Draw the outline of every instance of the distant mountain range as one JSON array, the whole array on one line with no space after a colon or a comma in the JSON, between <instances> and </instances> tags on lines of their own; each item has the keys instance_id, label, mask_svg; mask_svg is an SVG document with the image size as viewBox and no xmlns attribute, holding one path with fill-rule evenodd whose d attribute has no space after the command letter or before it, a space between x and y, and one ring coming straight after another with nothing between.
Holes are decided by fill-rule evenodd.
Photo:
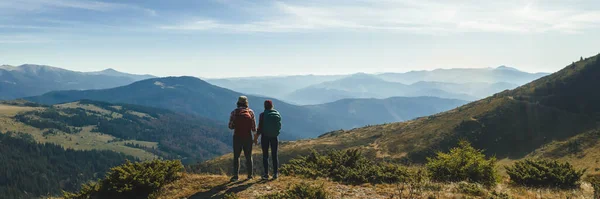
<instances>
[{"instance_id":1,"label":"distant mountain range","mask_svg":"<svg viewBox=\"0 0 600 199\"><path fill-rule=\"evenodd\" d=\"M293 92L283 98L289 101L300 104L320 104L348 98L376 98L381 99L399 96L413 97L424 96L430 96L443 98L467 100L468 101L476 100L478 97L458 92L450 92L451 88L443 83L427 82L420 82L412 85L408 85L396 82L392 82L386 81L374 75L359 73L340 79L310 86ZM454 87L467 87L459 84L448 83L454 85Z\"/></svg>"},{"instance_id":2,"label":"distant mountain range","mask_svg":"<svg viewBox=\"0 0 600 199\"><path fill-rule=\"evenodd\" d=\"M110 89L77 91L55 91L40 96L25 98L28 100L45 104L55 104L87 99L117 103L124 103L163 108L183 113L198 115L221 121L228 121L229 113L234 109L237 97L243 94L213 85L194 77L169 77L143 80L129 85ZM273 99L275 106L283 115L285 121L282 134L288 139L314 137L331 130L345 129L357 127L367 124L404 120L435 113L453 108L466 102L465 101L434 98L424 98L424 102L403 104L402 100L393 99L383 100L373 100L373 103L369 103L370 100L363 100L359 103L349 103L345 100L321 106L298 106L286 103L277 99ZM250 105L257 113L262 111L262 102L268 98L249 95ZM356 110L356 113L339 112L341 106ZM388 108L383 108L388 104Z\"/></svg>"},{"instance_id":3,"label":"distant mountain range","mask_svg":"<svg viewBox=\"0 0 600 199\"><path fill-rule=\"evenodd\" d=\"M218 79L208 79L207 82L225 88L251 95L276 98L289 103L299 105L312 105L332 102L343 99L354 98L373 98L382 99L401 96L408 97L429 96L470 101L486 97L502 90L511 89L547 74L543 73L527 73L511 67L501 66L496 68L458 69L440 69L429 71L413 71L404 73L363 74L322 76L318 75L308 75L273 77L253 77ZM0 65L0 100L7 100L44 94L51 91L66 90L82 90L111 88L127 85L140 80L155 78L151 75L137 75L124 73L111 69L95 72L77 72L49 66L27 64L19 66Z\"/></svg>"},{"instance_id":4,"label":"distant mountain range","mask_svg":"<svg viewBox=\"0 0 600 199\"><path fill-rule=\"evenodd\" d=\"M430 71L412 71L404 73L386 73L380 74L377 76L387 81L398 82L406 84L412 84L417 82L426 81L454 83L490 83L505 82L513 84L520 85L530 82L538 78L548 75L550 73L529 73L521 71L515 68L504 66L500 66L495 68L464 68L442 69L438 69Z\"/></svg>"},{"instance_id":5,"label":"distant mountain range","mask_svg":"<svg viewBox=\"0 0 600 199\"><path fill-rule=\"evenodd\" d=\"M332 75L328 76L314 75L299 75L297 76L269 77L251 77L237 78L215 79L206 79L207 82L217 86L230 89L238 92L261 96L266 96L280 98L287 95L292 92L292 91L328 81L333 81L347 76L345 75Z\"/></svg>"},{"instance_id":6,"label":"distant mountain range","mask_svg":"<svg viewBox=\"0 0 600 199\"><path fill-rule=\"evenodd\" d=\"M486 97L492 94L503 90L516 88L518 86L548 74L546 73L527 73L511 67L501 66L496 68L458 69L440 69L429 71L414 71L403 73L366 74L362 73L350 75L325 76L264 77L237 79L213 79L208 81L216 85L240 92L257 94L258 95L275 97L291 103L303 105L326 103L348 98L377 98L381 99L400 96L430 96L465 100L470 101Z\"/></svg>"},{"instance_id":7,"label":"distant mountain range","mask_svg":"<svg viewBox=\"0 0 600 199\"><path fill-rule=\"evenodd\" d=\"M49 66L25 64L27 65L15 66L4 65L0 66L0 100L7 100L30 96L39 95L47 92L59 90L76 90L99 89L109 88L126 85L137 81L155 77L150 75L136 75L119 72L113 69L108 69L97 72L77 72Z\"/></svg>"}]
</instances>

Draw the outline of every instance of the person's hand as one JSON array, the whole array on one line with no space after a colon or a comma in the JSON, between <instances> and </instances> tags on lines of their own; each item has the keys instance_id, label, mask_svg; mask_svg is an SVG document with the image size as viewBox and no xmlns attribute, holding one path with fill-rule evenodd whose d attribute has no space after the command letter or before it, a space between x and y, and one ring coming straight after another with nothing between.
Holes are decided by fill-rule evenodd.
<instances>
[{"instance_id":1,"label":"person's hand","mask_svg":"<svg viewBox=\"0 0 600 199\"><path fill-rule=\"evenodd\" d=\"M253 141L254 145L258 145L258 136L260 136L256 133L255 132Z\"/></svg>"}]
</instances>

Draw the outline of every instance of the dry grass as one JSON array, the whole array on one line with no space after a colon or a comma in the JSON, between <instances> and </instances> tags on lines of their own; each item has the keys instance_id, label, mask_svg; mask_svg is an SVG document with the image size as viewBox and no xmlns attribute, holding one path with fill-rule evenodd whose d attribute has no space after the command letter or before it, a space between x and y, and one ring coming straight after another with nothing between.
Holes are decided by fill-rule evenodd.
<instances>
[{"instance_id":1,"label":"dry grass","mask_svg":"<svg viewBox=\"0 0 600 199\"><path fill-rule=\"evenodd\" d=\"M113 108L117 110L120 110L124 107L120 106L114 105L116 106L110 106Z\"/></svg>"},{"instance_id":2,"label":"dry grass","mask_svg":"<svg viewBox=\"0 0 600 199\"><path fill-rule=\"evenodd\" d=\"M145 113L138 112L129 110L127 111L125 111L129 114L137 116L141 118L149 118L156 119L151 116Z\"/></svg>"},{"instance_id":3,"label":"dry grass","mask_svg":"<svg viewBox=\"0 0 600 199\"><path fill-rule=\"evenodd\" d=\"M126 143L130 143L135 144L148 148L158 148L158 142L141 141L137 140L123 140L125 141L112 142L119 145L124 145Z\"/></svg>"},{"instance_id":4,"label":"dry grass","mask_svg":"<svg viewBox=\"0 0 600 199\"><path fill-rule=\"evenodd\" d=\"M188 198L192 199L217 198L221 198L227 194L233 193L241 198L256 198L265 195L275 193L282 192L292 185L302 182L318 185L323 184L335 198L388 198L386 193L377 193L381 190L374 186L370 185L354 186L344 185L322 179L313 180L311 179L303 179L283 176L277 180L263 181L256 178L252 180L243 180L233 183L229 183L229 177L222 175L210 175L184 174L183 178L170 185L163 188L158 199L173 199Z\"/></svg>"},{"instance_id":5,"label":"dry grass","mask_svg":"<svg viewBox=\"0 0 600 199\"><path fill-rule=\"evenodd\" d=\"M578 168L586 168L588 174L600 173L600 129L596 129L563 141L555 141L535 151L528 156L530 158L544 158L557 159L561 161L568 162ZM580 151L578 152L569 152L569 143L579 143Z\"/></svg>"},{"instance_id":6,"label":"dry grass","mask_svg":"<svg viewBox=\"0 0 600 199\"><path fill-rule=\"evenodd\" d=\"M26 107L0 104L0 132L6 132L10 131L26 133L31 135L37 142L44 143L51 143L63 146L63 147L78 150L109 150L119 152L139 158L143 160L155 159L157 156L144 150L125 146L125 143L133 143L148 147L157 147L158 143L154 142L149 142L130 140L115 142L108 142L117 138L110 135L92 132L93 126L84 127L80 133L70 134L62 132L49 135L43 135L44 130L33 127L20 122L15 121L12 117L19 113L24 112L45 109L40 107ZM92 105L82 105L78 103L70 103L55 106L59 108L76 108L80 106L85 109L103 113L109 116L115 116L113 112L108 111Z\"/></svg>"},{"instance_id":7,"label":"dry grass","mask_svg":"<svg viewBox=\"0 0 600 199\"><path fill-rule=\"evenodd\" d=\"M159 144L155 142L129 141L109 142L117 138L107 134L95 133L97 132L91 132L93 126L85 127L81 132L74 134L60 133L53 135L44 136L37 138L39 135L34 136L36 140L58 144L67 148L71 148L77 150L109 150L119 152L139 158L143 160L156 159L155 155L144 150L125 146L125 143L131 143L131 142L142 145L151 147L155 147Z\"/></svg>"},{"instance_id":8,"label":"dry grass","mask_svg":"<svg viewBox=\"0 0 600 199\"><path fill-rule=\"evenodd\" d=\"M16 115L21 112L25 112L30 111L44 109L42 108L36 107L32 107L16 106L10 105L0 104L0 117L12 117Z\"/></svg>"},{"instance_id":9,"label":"dry grass","mask_svg":"<svg viewBox=\"0 0 600 199\"><path fill-rule=\"evenodd\" d=\"M104 115L112 115L113 112L99 107L91 104L82 104L79 102L73 102L69 103L54 105L54 107L59 108L81 108L87 110L96 112L100 113Z\"/></svg>"},{"instance_id":10,"label":"dry grass","mask_svg":"<svg viewBox=\"0 0 600 199\"><path fill-rule=\"evenodd\" d=\"M203 175L187 174L183 174L181 179L177 181L162 188L161 193L157 199L165 199L174 198L178 199L182 198L186 198L200 192L208 191L227 182L230 179L226 176L216 175Z\"/></svg>"},{"instance_id":11,"label":"dry grass","mask_svg":"<svg viewBox=\"0 0 600 199\"><path fill-rule=\"evenodd\" d=\"M174 183L163 188L159 196L160 199L173 199L188 198L193 199L216 198L220 198L227 194L232 193L241 198L256 198L264 195L281 192L285 190L292 185L304 182L315 185L323 185L333 198L347 198L352 199L356 198L383 199L417 198L483 198L490 195L494 192L508 194L511 198L518 199L541 198L579 198L583 199L592 198L593 191L589 184L583 184L580 189L572 190L534 189L530 189L519 187L513 187L503 183L491 189L482 188L483 196L470 195L466 193L461 192L457 183L448 183L444 184L427 182L419 184L390 184L376 185L366 184L355 186L349 185L345 185L323 179L306 179L284 176L277 180L271 181L262 181L257 179L251 180L243 180L236 183L230 183L228 176L216 175L184 174L182 178Z\"/></svg>"}]
</instances>

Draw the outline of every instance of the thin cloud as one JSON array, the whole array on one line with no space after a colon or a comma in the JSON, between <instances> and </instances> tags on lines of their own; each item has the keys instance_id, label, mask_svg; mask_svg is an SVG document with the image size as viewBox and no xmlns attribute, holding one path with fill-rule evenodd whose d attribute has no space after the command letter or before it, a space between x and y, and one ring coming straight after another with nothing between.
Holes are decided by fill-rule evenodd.
<instances>
[{"instance_id":1,"label":"thin cloud","mask_svg":"<svg viewBox=\"0 0 600 199\"><path fill-rule=\"evenodd\" d=\"M33 36L29 35L0 35L0 43L3 44L26 44L45 43L49 43L54 42L54 40L42 37Z\"/></svg>"},{"instance_id":2,"label":"thin cloud","mask_svg":"<svg viewBox=\"0 0 600 199\"><path fill-rule=\"evenodd\" d=\"M199 17L199 20L190 20L168 25L159 26L159 28L167 30L223 31L232 32L289 32L343 30L364 31L380 31L403 32L434 34L444 34L462 32L479 32L528 33L538 33L552 31L566 33L578 33L600 26L600 10L593 10L574 7L566 2L554 1L509 0L503 1L477 1L459 0L455 1L439 0L432 1L394 0L377 1L365 0L345 1L324 1L277 2L270 5L266 5L261 9L257 9L257 13L273 13L273 17L260 18L246 22L225 21L220 19Z\"/></svg>"},{"instance_id":3,"label":"thin cloud","mask_svg":"<svg viewBox=\"0 0 600 199\"><path fill-rule=\"evenodd\" d=\"M154 10L142 7L135 5L126 4L122 3L110 3L98 1L82 0L16 0L12 1L0 2L0 11L8 12L21 11L46 11L50 10L63 8L80 9L94 11L105 12L123 10L134 10L139 11L151 16L156 16L157 12Z\"/></svg>"},{"instance_id":4,"label":"thin cloud","mask_svg":"<svg viewBox=\"0 0 600 199\"><path fill-rule=\"evenodd\" d=\"M53 27L43 26L25 25L6 25L0 24L0 28L7 29L27 29L36 30L49 29Z\"/></svg>"}]
</instances>

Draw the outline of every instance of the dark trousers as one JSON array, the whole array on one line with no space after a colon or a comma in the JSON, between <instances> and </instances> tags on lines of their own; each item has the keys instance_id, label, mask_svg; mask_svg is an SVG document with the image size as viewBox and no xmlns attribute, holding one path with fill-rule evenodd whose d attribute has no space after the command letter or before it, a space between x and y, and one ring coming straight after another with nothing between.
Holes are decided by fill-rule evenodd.
<instances>
[{"instance_id":1,"label":"dark trousers","mask_svg":"<svg viewBox=\"0 0 600 199\"><path fill-rule=\"evenodd\" d=\"M248 177L253 175L252 153L252 149L253 141L251 136L249 137L242 137L234 136L233 141L233 149L234 153L233 166L233 174L235 177L239 176L239 160L242 150L244 154L246 162L246 168L248 173Z\"/></svg>"},{"instance_id":2,"label":"dark trousers","mask_svg":"<svg viewBox=\"0 0 600 199\"><path fill-rule=\"evenodd\" d=\"M273 175L277 175L278 173L278 138L276 137L272 137L264 136L264 134L261 138L261 143L263 154L263 160L264 172L263 176L268 176L269 166L269 147L271 147L271 154L273 170Z\"/></svg>"}]
</instances>

